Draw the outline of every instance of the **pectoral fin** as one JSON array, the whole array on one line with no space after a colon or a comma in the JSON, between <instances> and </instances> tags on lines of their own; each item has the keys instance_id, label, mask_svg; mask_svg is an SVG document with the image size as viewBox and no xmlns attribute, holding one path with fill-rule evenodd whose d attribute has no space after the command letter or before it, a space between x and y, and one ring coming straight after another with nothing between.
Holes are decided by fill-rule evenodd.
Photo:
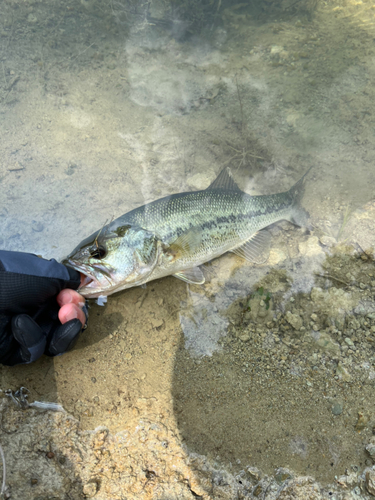
<instances>
[{"instance_id":1,"label":"pectoral fin","mask_svg":"<svg viewBox=\"0 0 375 500\"><path fill-rule=\"evenodd\" d=\"M269 250L271 239L271 234L267 231L263 230L258 232L251 236L252 237L239 247L231 251L242 258L255 263L259 264L264 263L268 258L269 254Z\"/></svg>"},{"instance_id":2,"label":"pectoral fin","mask_svg":"<svg viewBox=\"0 0 375 500\"><path fill-rule=\"evenodd\" d=\"M201 285L205 282L205 278L202 272L199 267L195 267L193 268L187 269L173 275L174 276L188 283L193 284L197 284Z\"/></svg>"},{"instance_id":3,"label":"pectoral fin","mask_svg":"<svg viewBox=\"0 0 375 500\"><path fill-rule=\"evenodd\" d=\"M169 245L168 251L175 259L193 255L201 244L202 240L202 232L197 228L193 228L195 229L190 229L180 235L174 242Z\"/></svg>"}]
</instances>

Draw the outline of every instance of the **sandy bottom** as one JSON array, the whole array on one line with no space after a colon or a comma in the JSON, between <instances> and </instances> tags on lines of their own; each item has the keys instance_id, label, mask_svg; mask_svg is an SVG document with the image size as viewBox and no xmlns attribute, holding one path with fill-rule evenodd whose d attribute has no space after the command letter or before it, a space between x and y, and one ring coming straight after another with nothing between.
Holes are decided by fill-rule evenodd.
<instances>
[{"instance_id":1,"label":"sandy bottom","mask_svg":"<svg viewBox=\"0 0 375 500\"><path fill-rule=\"evenodd\" d=\"M271 228L273 245L267 262L256 266L228 254L206 266L207 283L199 288L170 277L111 296L105 308L90 302L90 322L73 351L55 359L44 358L30 366L1 369L1 389L28 387L32 400L60 402L66 413L19 409L6 397L2 400L0 441L6 457L8 491L13 499L88 498L106 499L281 498L360 498L375 492L373 427L375 371L375 248L374 91L375 65L370 5L348 2L325 2L312 17L293 11L255 11L253 5L223 6L218 23L200 35L178 36L160 21L166 12L161 3L151 24L136 16L126 23L113 2L86 1L57 3L13 1L0 5L0 154L0 248L34 252L48 258L63 258L78 242L110 219L160 196L207 187L223 167L229 164L240 187L250 194L270 194L288 189L312 165L303 205L310 213L313 229L310 233L283 222Z\"/></svg>"}]
</instances>

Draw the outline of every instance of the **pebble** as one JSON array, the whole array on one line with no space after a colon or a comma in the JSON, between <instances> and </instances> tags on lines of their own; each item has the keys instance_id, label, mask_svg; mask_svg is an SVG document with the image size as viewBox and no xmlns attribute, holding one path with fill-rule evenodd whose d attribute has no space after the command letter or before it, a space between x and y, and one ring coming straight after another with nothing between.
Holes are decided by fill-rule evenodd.
<instances>
[{"instance_id":1,"label":"pebble","mask_svg":"<svg viewBox=\"0 0 375 500\"><path fill-rule=\"evenodd\" d=\"M317 236L313 236L309 238L308 237L308 241L300 242L298 246L299 252L303 255L312 257L318 255L322 253L322 250L319 244L319 240Z\"/></svg>"},{"instance_id":2,"label":"pebble","mask_svg":"<svg viewBox=\"0 0 375 500\"><path fill-rule=\"evenodd\" d=\"M261 478L262 477L262 473L258 468L254 467L248 467L247 470L248 473L253 480L259 481Z\"/></svg>"},{"instance_id":3,"label":"pebble","mask_svg":"<svg viewBox=\"0 0 375 500\"><path fill-rule=\"evenodd\" d=\"M299 330L303 326L303 322L301 317L299 315L291 313L289 310L286 314L285 318L286 320L294 329Z\"/></svg>"},{"instance_id":4,"label":"pebble","mask_svg":"<svg viewBox=\"0 0 375 500\"><path fill-rule=\"evenodd\" d=\"M164 320L155 318L151 319L151 323L153 328L158 328L162 326L164 322L162 321Z\"/></svg>"},{"instance_id":5,"label":"pebble","mask_svg":"<svg viewBox=\"0 0 375 500\"><path fill-rule=\"evenodd\" d=\"M37 17L34 15L30 13L27 18L27 22L31 24L33 24L37 22Z\"/></svg>"},{"instance_id":6,"label":"pebble","mask_svg":"<svg viewBox=\"0 0 375 500\"><path fill-rule=\"evenodd\" d=\"M327 247L332 247L336 245L336 239L332 237L328 236L322 236L319 241L320 241L320 243Z\"/></svg>"},{"instance_id":7,"label":"pebble","mask_svg":"<svg viewBox=\"0 0 375 500\"><path fill-rule=\"evenodd\" d=\"M38 232L39 232L43 231L44 227L42 223L41 222L33 221L31 226L33 231Z\"/></svg>"},{"instance_id":8,"label":"pebble","mask_svg":"<svg viewBox=\"0 0 375 500\"><path fill-rule=\"evenodd\" d=\"M343 405L340 403L336 403L332 405L332 413L335 415L340 415L343 411Z\"/></svg>"},{"instance_id":9,"label":"pebble","mask_svg":"<svg viewBox=\"0 0 375 500\"><path fill-rule=\"evenodd\" d=\"M88 482L90 483L86 483L83 487L83 493L86 497L90 498L95 496L97 492L97 484L93 482Z\"/></svg>"},{"instance_id":10,"label":"pebble","mask_svg":"<svg viewBox=\"0 0 375 500\"><path fill-rule=\"evenodd\" d=\"M365 480L366 482L366 487L368 491L370 494L375 496L375 471L373 470L371 470L366 472Z\"/></svg>"},{"instance_id":11,"label":"pebble","mask_svg":"<svg viewBox=\"0 0 375 500\"><path fill-rule=\"evenodd\" d=\"M327 334L323 332L315 332L315 330L312 336L316 342L319 347L324 351L328 351L336 354L337 356L340 352L340 348L338 344L332 340L332 338Z\"/></svg>"},{"instance_id":12,"label":"pebble","mask_svg":"<svg viewBox=\"0 0 375 500\"><path fill-rule=\"evenodd\" d=\"M351 380L351 376L347 370L342 364L343 363L339 363L336 370L336 375L342 380L346 382L348 382Z\"/></svg>"},{"instance_id":13,"label":"pebble","mask_svg":"<svg viewBox=\"0 0 375 500\"><path fill-rule=\"evenodd\" d=\"M375 444L371 443L367 445L366 446L365 448L366 450L373 460L375 460Z\"/></svg>"},{"instance_id":14,"label":"pebble","mask_svg":"<svg viewBox=\"0 0 375 500\"><path fill-rule=\"evenodd\" d=\"M362 412L358 412L358 419L356 424L355 427L356 430L359 431L363 430L366 427L369 420L369 417Z\"/></svg>"},{"instance_id":15,"label":"pebble","mask_svg":"<svg viewBox=\"0 0 375 500\"><path fill-rule=\"evenodd\" d=\"M239 339L244 342L246 342L250 340L250 335L248 334L244 334L240 336L239 335Z\"/></svg>"}]
</instances>

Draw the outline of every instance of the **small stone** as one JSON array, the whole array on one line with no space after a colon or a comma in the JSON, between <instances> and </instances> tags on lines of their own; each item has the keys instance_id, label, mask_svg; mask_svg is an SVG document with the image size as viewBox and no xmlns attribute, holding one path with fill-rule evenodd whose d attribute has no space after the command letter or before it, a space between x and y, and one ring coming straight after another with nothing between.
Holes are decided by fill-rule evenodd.
<instances>
[{"instance_id":1,"label":"small stone","mask_svg":"<svg viewBox=\"0 0 375 500\"><path fill-rule=\"evenodd\" d=\"M312 236L307 239L307 241L301 242L298 244L299 252L303 255L311 257L316 256L322 253L323 253L321 248L319 244L319 240L317 236Z\"/></svg>"},{"instance_id":2,"label":"small stone","mask_svg":"<svg viewBox=\"0 0 375 500\"><path fill-rule=\"evenodd\" d=\"M375 471L373 470L371 470L366 472L366 476L365 484L366 482L366 487L368 491L371 495L375 496Z\"/></svg>"},{"instance_id":3,"label":"small stone","mask_svg":"<svg viewBox=\"0 0 375 500\"><path fill-rule=\"evenodd\" d=\"M97 492L97 484L94 482L88 482L90 483L86 483L83 487L83 493L86 497L90 498L95 496Z\"/></svg>"},{"instance_id":4,"label":"small stone","mask_svg":"<svg viewBox=\"0 0 375 500\"><path fill-rule=\"evenodd\" d=\"M261 479L262 475L261 471L255 467L248 467L247 470L248 474L250 475L251 479L258 481Z\"/></svg>"},{"instance_id":5,"label":"small stone","mask_svg":"<svg viewBox=\"0 0 375 500\"><path fill-rule=\"evenodd\" d=\"M340 415L343 411L343 405L340 403L336 403L332 405L332 413L337 416L338 415Z\"/></svg>"},{"instance_id":6,"label":"small stone","mask_svg":"<svg viewBox=\"0 0 375 500\"><path fill-rule=\"evenodd\" d=\"M369 418L362 412L358 412L358 419L356 424L355 427L356 430L359 431L363 430L366 426L368 422Z\"/></svg>"},{"instance_id":7,"label":"small stone","mask_svg":"<svg viewBox=\"0 0 375 500\"><path fill-rule=\"evenodd\" d=\"M299 329L303 326L303 322L302 319L299 315L291 313L292 312L288 311L285 316L286 321L296 330L301 330Z\"/></svg>"},{"instance_id":8,"label":"small stone","mask_svg":"<svg viewBox=\"0 0 375 500\"><path fill-rule=\"evenodd\" d=\"M261 485L260 487L259 483L253 491L253 495L256 497L258 497L262 492L263 491Z\"/></svg>"},{"instance_id":9,"label":"small stone","mask_svg":"<svg viewBox=\"0 0 375 500\"><path fill-rule=\"evenodd\" d=\"M321 244L322 244L325 246L330 248L336 245L336 239L332 237L328 236L322 236L319 240Z\"/></svg>"},{"instance_id":10,"label":"small stone","mask_svg":"<svg viewBox=\"0 0 375 500\"><path fill-rule=\"evenodd\" d=\"M321 332L313 331L312 336L313 338L316 342L319 347L324 351L333 352L331 353L339 354L340 352L340 348L338 344L332 340L332 339L327 333L323 332Z\"/></svg>"},{"instance_id":11,"label":"small stone","mask_svg":"<svg viewBox=\"0 0 375 500\"><path fill-rule=\"evenodd\" d=\"M296 123L300 116L299 113L291 113L287 115L286 120L287 123L289 127L293 127L297 124Z\"/></svg>"},{"instance_id":12,"label":"small stone","mask_svg":"<svg viewBox=\"0 0 375 500\"><path fill-rule=\"evenodd\" d=\"M46 456L49 460L50 459L54 458L55 454L51 451L47 453Z\"/></svg>"},{"instance_id":13,"label":"small stone","mask_svg":"<svg viewBox=\"0 0 375 500\"><path fill-rule=\"evenodd\" d=\"M37 17L34 15L30 13L27 18L27 22L31 24L33 24L37 22Z\"/></svg>"},{"instance_id":14,"label":"small stone","mask_svg":"<svg viewBox=\"0 0 375 500\"><path fill-rule=\"evenodd\" d=\"M128 360L132 359L132 355L130 353L126 353L124 357L127 361Z\"/></svg>"},{"instance_id":15,"label":"small stone","mask_svg":"<svg viewBox=\"0 0 375 500\"><path fill-rule=\"evenodd\" d=\"M348 382L351 380L351 376L347 370L342 364L341 362L340 362L337 367L336 371L336 375L342 380L346 382Z\"/></svg>"},{"instance_id":16,"label":"small stone","mask_svg":"<svg viewBox=\"0 0 375 500\"><path fill-rule=\"evenodd\" d=\"M277 249L271 249L269 255L268 261L267 261L270 266L274 266L287 259L287 254L281 250Z\"/></svg>"},{"instance_id":17,"label":"small stone","mask_svg":"<svg viewBox=\"0 0 375 500\"><path fill-rule=\"evenodd\" d=\"M284 483L283 482L292 478L291 474L286 472L281 472L275 475L275 477L276 481L280 484Z\"/></svg>"},{"instance_id":18,"label":"small stone","mask_svg":"<svg viewBox=\"0 0 375 500\"><path fill-rule=\"evenodd\" d=\"M344 340L347 345L353 347L351 346L355 346L354 345L353 341L349 338L348 337L344 339Z\"/></svg>"},{"instance_id":19,"label":"small stone","mask_svg":"<svg viewBox=\"0 0 375 500\"><path fill-rule=\"evenodd\" d=\"M39 232L43 231L44 227L42 223L41 222L33 221L31 226L33 231L38 232Z\"/></svg>"},{"instance_id":20,"label":"small stone","mask_svg":"<svg viewBox=\"0 0 375 500\"><path fill-rule=\"evenodd\" d=\"M365 449L373 460L375 460L375 444L373 443L369 443L371 444L366 445Z\"/></svg>"},{"instance_id":21,"label":"small stone","mask_svg":"<svg viewBox=\"0 0 375 500\"><path fill-rule=\"evenodd\" d=\"M246 342L250 340L250 335L248 334L242 334L244 335L240 335L239 338L241 341Z\"/></svg>"},{"instance_id":22,"label":"small stone","mask_svg":"<svg viewBox=\"0 0 375 500\"><path fill-rule=\"evenodd\" d=\"M164 323L162 319L153 318L152 320L151 318L151 323L153 328L160 328Z\"/></svg>"}]
</instances>

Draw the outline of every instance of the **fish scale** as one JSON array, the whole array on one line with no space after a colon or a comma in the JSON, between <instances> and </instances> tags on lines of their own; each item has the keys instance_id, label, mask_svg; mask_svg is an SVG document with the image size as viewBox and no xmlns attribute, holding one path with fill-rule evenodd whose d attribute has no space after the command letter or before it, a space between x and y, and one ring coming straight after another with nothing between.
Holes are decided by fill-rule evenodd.
<instances>
[{"instance_id":1,"label":"fish scale","mask_svg":"<svg viewBox=\"0 0 375 500\"><path fill-rule=\"evenodd\" d=\"M114 221L110 230L128 224L134 224L153 232L166 244L171 244L183 233L197 227L202 233L202 244L196 248L195 252L181 261L188 267L192 265L199 265L207 261L207 252L214 258L238 246L259 230L266 227L279 220L288 218L292 201L291 196L286 193L267 196L251 196L241 192L222 193L220 189L210 191L208 198L206 191L201 191L166 197L134 210ZM159 269L154 271L153 275L159 277L163 271Z\"/></svg>"},{"instance_id":2,"label":"fish scale","mask_svg":"<svg viewBox=\"0 0 375 500\"><path fill-rule=\"evenodd\" d=\"M172 274L188 283L204 283L204 277L198 266L229 251L233 252L249 260L255 260L261 253L267 239L262 229L280 220L284 219L302 226L307 224L308 215L300 205L303 194L306 174L288 191L271 195L251 196L240 190L229 173L225 168L207 190L174 194L139 207L125 214L84 240L67 258L64 263L80 271L92 280L81 288L80 292L87 297L106 295L159 278Z\"/></svg>"}]
</instances>

